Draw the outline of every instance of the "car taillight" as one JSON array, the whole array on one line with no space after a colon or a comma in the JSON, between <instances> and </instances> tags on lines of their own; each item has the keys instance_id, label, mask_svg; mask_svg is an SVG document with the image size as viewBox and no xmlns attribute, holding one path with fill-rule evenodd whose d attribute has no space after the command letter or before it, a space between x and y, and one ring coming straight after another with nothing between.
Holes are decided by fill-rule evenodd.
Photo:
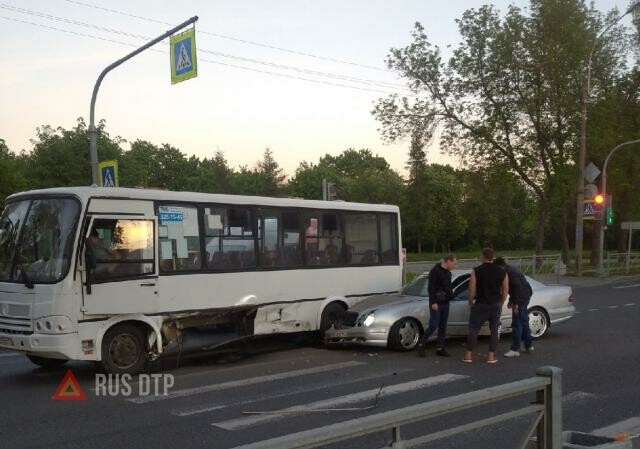
<instances>
[{"instance_id":1,"label":"car taillight","mask_svg":"<svg viewBox=\"0 0 640 449\"><path fill-rule=\"evenodd\" d=\"M574 299L574 296L572 291L568 298L568 302L571 303L573 303Z\"/></svg>"}]
</instances>

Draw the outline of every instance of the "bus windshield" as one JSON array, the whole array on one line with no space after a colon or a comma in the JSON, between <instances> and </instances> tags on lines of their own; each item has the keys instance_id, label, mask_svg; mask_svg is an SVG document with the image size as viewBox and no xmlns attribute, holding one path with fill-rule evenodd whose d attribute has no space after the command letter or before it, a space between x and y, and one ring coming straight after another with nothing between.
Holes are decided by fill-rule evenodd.
<instances>
[{"instance_id":1,"label":"bus windshield","mask_svg":"<svg viewBox=\"0 0 640 449\"><path fill-rule=\"evenodd\" d=\"M52 198L18 201L8 203L0 218L0 281L43 283L50 283L59 281L67 274L72 255L73 241L80 208L79 203L72 199Z\"/></svg>"}]
</instances>

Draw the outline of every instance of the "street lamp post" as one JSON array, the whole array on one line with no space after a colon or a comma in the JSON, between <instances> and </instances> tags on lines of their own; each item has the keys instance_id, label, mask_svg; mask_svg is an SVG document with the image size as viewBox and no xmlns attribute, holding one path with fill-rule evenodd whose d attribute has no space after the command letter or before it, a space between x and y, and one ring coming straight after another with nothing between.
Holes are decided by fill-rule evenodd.
<instances>
[{"instance_id":1,"label":"street lamp post","mask_svg":"<svg viewBox=\"0 0 640 449\"><path fill-rule=\"evenodd\" d=\"M615 147L608 155L605 160L602 173L602 185L601 192L605 199L606 198L607 178L607 169L610 159L615 152L619 149L626 146L640 143L640 139L637 139L623 143ZM604 237L605 227L601 222L599 240L599 252L598 263L595 271L595 275L601 277L607 276L604 266Z\"/></svg>"},{"instance_id":2,"label":"street lamp post","mask_svg":"<svg viewBox=\"0 0 640 449\"><path fill-rule=\"evenodd\" d=\"M130 53L106 67L100 74L94 86L90 107L90 121L88 130L90 159L92 175L92 185L98 186L98 166L97 143L97 129L95 126L95 105L99 88L102 81L108 72L145 50L172 35L181 29L197 21L199 17L195 16L168 31Z\"/></svg>"},{"instance_id":3,"label":"street lamp post","mask_svg":"<svg viewBox=\"0 0 640 449\"><path fill-rule=\"evenodd\" d=\"M618 23L623 18L628 15L635 12L637 15L640 10L640 0L634 0L634 2L625 13L620 16L596 36L593 42L586 65L586 72L582 87L582 100L580 135L580 148L578 158L578 174L576 212L576 233L575 237L576 259L576 274L581 277L582 273L583 241L584 233L584 220L583 211L585 182L584 181L584 171L587 151L586 144L587 118L587 106L590 90L590 83L592 62L598 40Z\"/></svg>"}]
</instances>

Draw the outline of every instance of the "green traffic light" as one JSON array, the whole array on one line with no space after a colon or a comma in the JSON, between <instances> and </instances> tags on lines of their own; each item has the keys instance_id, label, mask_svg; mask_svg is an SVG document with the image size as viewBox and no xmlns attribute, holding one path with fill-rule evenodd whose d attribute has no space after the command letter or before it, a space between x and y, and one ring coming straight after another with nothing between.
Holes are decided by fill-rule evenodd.
<instances>
[{"instance_id":1,"label":"green traffic light","mask_svg":"<svg viewBox=\"0 0 640 449\"><path fill-rule=\"evenodd\" d=\"M614 223L614 212L611 208L607 210L607 224L610 225Z\"/></svg>"}]
</instances>

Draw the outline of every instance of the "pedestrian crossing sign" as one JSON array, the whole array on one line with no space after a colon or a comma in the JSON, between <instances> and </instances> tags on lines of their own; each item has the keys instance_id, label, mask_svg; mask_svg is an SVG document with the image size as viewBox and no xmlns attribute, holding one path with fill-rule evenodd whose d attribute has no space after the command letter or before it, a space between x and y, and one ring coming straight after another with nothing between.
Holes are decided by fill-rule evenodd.
<instances>
[{"instance_id":1,"label":"pedestrian crossing sign","mask_svg":"<svg viewBox=\"0 0 640 449\"><path fill-rule=\"evenodd\" d=\"M118 164L117 160L111 160L99 163L99 178L100 186L105 187L119 187Z\"/></svg>"},{"instance_id":2,"label":"pedestrian crossing sign","mask_svg":"<svg viewBox=\"0 0 640 449\"><path fill-rule=\"evenodd\" d=\"M583 205L583 220L594 220L599 219L598 216L601 211L600 207L595 203L595 200L584 200Z\"/></svg>"},{"instance_id":3,"label":"pedestrian crossing sign","mask_svg":"<svg viewBox=\"0 0 640 449\"><path fill-rule=\"evenodd\" d=\"M185 32L170 37L170 51L171 73L171 83L174 84L197 76L197 65L195 35L195 27Z\"/></svg>"}]
</instances>

